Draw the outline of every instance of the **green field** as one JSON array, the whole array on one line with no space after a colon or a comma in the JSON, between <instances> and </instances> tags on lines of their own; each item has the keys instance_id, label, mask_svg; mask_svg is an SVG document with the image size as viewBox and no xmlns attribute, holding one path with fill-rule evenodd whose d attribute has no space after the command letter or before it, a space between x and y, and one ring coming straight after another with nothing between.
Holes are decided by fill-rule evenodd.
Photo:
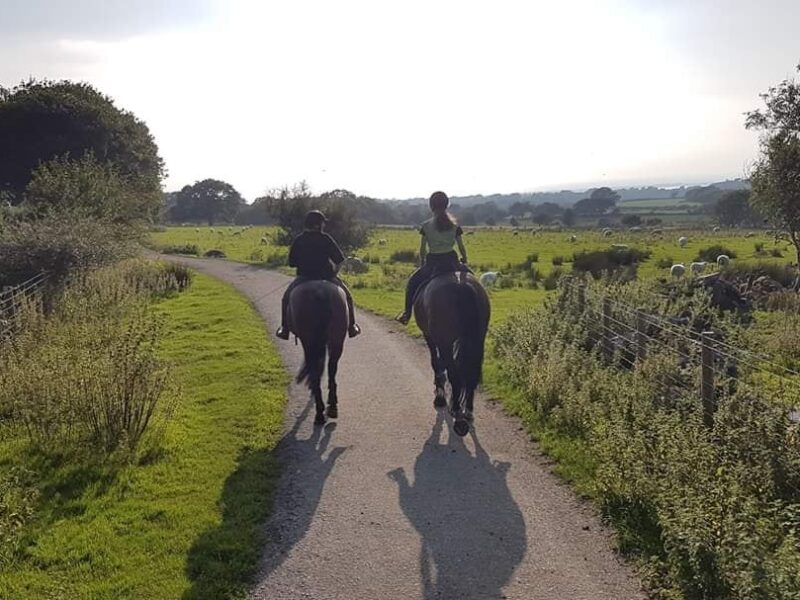
<instances>
[{"instance_id":1,"label":"green field","mask_svg":"<svg viewBox=\"0 0 800 600\"><path fill-rule=\"evenodd\" d=\"M21 465L36 472L41 480L42 497L15 562L0 571L0 598L25 600L33 598L95 599L242 598L262 548L261 530L269 508L268 499L278 471L272 451L281 433L287 378L275 348L265 337L263 323L248 301L227 285L198 274L189 290L162 302L158 307L168 320L169 332L163 346L163 356L173 364L182 393L178 412L166 431L163 447L131 464L26 453L15 440L0 440L0 467Z\"/></svg>"},{"instance_id":2,"label":"green field","mask_svg":"<svg viewBox=\"0 0 800 600\"><path fill-rule=\"evenodd\" d=\"M651 251L653 255L639 266L639 277L669 277L669 268L656 266L661 261L690 263L702 249L719 243L737 253L737 261L767 260L773 262L788 262L794 260L794 252L785 241L775 244L774 239L763 232L749 238L744 230L730 230L718 232L684 229L665 230L660 236L645 231L640 233L616 232L610 237L603 237L599 231L579 230L571 232L513 230L506 228L479 228L468 230L465 240L471 266L477 274L487 271L508 271L534 253L539 255L534 267L543 278L553 270L553 258L563 257L562 271L569 272L571 256L579 251L606 249L612 244L623 244ZM411 228L379 228L374 231L369 245L355 254L371 265L366 274L344 276L358 304L379 314L392 317L401 311L404 285L414 266L409 263L391 261L391 255L398 250L417 251L419 244L419 234ZM273 244L275 228L255 227L234 235L241 227L217 227L212 234L209 228L175 227L151 234L151 242L155 248L191 244L196 245L201 254L209 249L221 249L231 260L274 265L286 256L287 248ZM535 290L522 278L518 276L505 284L509 286L491 290L494 323L503 320L515 310L540 303L546 293L541 286ZM759 256L754 248L757 243L764 245L765 253L776 247L784 257ZM685 235L690 241L684 249L679 246L676 239ZM577 238L574 243L569 240L573 233ZM262 244L262 238L266 238L270 243Z\"/></svg>"}]
</instances>

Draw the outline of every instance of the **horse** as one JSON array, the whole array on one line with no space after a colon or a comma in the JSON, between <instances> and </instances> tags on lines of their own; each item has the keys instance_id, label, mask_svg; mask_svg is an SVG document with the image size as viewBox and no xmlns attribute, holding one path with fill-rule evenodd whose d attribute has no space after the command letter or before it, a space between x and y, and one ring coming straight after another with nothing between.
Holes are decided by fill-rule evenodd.
<instances>
[{"instance_id":1,"label":"horse","mask_svg":"<svg viewBox=\"0 0 800 600\"><path fill-rule=\"evenodd\" d=\"M326 280L309 280L300 283L290 292L287 317L290 331L300 339L304 354L304 362L296 378L297 383L305 382L310 391L316 406L315 424L320 425L326 423L326 417L333 419L338 418L338 402L336 376L348 327L349 316L345 292L334 283ZM328 395L327 412L322 399L321 381L325 366L326 354L328 359Z\"/></svg>"},{"instance_id":2,"label":"horse","mask_svg":"<svg viewBox=\"0 0 800 600\"><path fill-rule=\"evenodd\" d=\"M434 407L439 408L447 406L445 384L449 380L451 387L450 411L454 419L454 430L460 437L469 433L469 421L473 420L473 403L475 391L481 379L485 340L490 316L489 298L484 288L470 272L441 273L432 279L417 296L414 303L414 313L416 322L423 334L430 352L435 388Z\"/></svg>"}]
</instances>

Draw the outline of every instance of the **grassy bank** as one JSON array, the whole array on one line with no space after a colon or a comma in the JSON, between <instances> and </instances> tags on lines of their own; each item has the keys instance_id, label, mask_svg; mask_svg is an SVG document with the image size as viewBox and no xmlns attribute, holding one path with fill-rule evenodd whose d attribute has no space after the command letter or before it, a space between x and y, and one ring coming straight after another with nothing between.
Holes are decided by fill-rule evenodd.
<instances>
[{"instance_id":1,"label":"grassy bank","mask_svg":"<svg viewBox=\"0 0 800 600\"><path fill-rule=\"evenodd\" d=\"M160 302L159 308L169 324L161 354L172 363L181 394L176 416L169 424L160 447L137 458L97 462L91 458L29 452L18 439L0 441L0 463L5 469L22 466L37 474L38 501L14 561L0 571L0 599L58 598L218 598L241 597L258 561L259 531L269 509L269 496L278 470L271 453L280 435L287 379L275 349L266 338L261 320L247 301L228 286L198 274L190 290Z\"/></svg>"}]
</instances>

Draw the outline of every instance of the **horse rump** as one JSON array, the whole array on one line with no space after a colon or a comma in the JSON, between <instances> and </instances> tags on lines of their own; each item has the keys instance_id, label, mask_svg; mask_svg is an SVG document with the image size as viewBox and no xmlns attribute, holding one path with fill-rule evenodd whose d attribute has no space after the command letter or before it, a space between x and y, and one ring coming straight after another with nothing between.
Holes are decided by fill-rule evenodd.
<instances>
[{"instance_id":1,"label":"horse rump","mask_svg":"<svg viewBox=\"0 0 800 600\"><path fill-rule=\"evenodd\" d=\"M312 336L300 335L304 353L304 362L296 377L296 382L301 383L305 382L311 387L318 384L324 371L328 340L328 331L331 319L331 308L322 295L315 295L314 300L315 308L311 313L316 317L309 327Z\"/></svg>"}]
</instances>

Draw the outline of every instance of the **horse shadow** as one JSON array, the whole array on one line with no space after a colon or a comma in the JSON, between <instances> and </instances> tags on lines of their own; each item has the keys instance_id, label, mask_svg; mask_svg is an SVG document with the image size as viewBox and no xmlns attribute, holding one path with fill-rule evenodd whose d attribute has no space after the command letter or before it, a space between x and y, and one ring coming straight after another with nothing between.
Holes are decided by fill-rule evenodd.
<instances>
[{"instance_id":1,"label":"horse shadow","mask_svg":"<svg viewBox=\"0 0 800 600\"><path fill-rule=\"evenodd\" d=\"M476 450L471 454L462 438L454 434L449 426L448 442L441 442L444 424L451 419L440 410L435 424L414 465L414 482L410 483L402 467L387 473L398 485L400 506L421 537L421 550L419 560L420 575L426 600L449 598L504 598L502 590L527 552L526 522L507 485L508 463L493 461L480 444L474 429L470 432Z\"/></svg>"},{"instance_id":2,"label":"horse shadow","mask_svg":"<svg viewBox=\"0 0 800 600\"><path fill-rule=\"evenodd\" d=\"M313 408L313 402L308 402L292 427L272 450L243 451L240 455L237 468L226 480L219 503L222 508L222 522L202 533L190 548L185 571L193 585L183 596L184 600L235 596L242 595L249 590L257 574L260 582L281 565L293 547L306 535L318 506L325 483L336 461L347 448L337 447L327 452L336 425L333 421L324 427L313 427L309 438L301 439L298 434ZM280 470L284 470L283 479L275 490ZM268 548L262 557L265 542ZM292 472L285 472L290 465Z\"/></svg>"}]
</instances>

